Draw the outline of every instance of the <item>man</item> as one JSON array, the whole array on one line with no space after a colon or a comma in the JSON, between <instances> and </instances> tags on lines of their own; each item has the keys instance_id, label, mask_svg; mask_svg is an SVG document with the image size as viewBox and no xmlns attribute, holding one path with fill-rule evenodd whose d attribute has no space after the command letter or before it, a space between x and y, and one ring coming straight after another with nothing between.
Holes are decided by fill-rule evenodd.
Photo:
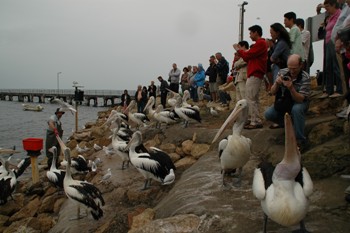
<instances>
[{"instance_id":1,"label":"man","mask_svg":"<svg viewBox=\"0 0 350 233\"><path fill-rule=\"evenodd\" d=\"M295 23L296 19L296 14L293 12L289 12L284 14L284 26L290 29L289 33L291 44L292 42L292 47L290 53L293 54L298 54L303 60L304 58L304 51L302 43L301 33L299 29Z\"/></svg>"},{"instance_id":2,"label":"man","mask_svg":"<svg viewBox=\"0 0 350 233\"><path fill-rule=\"evenodd\" d=\"M289 56L287 63L287 68L280 70L280 74L271 88L271 93L275 95L280 91L285 95L290 94L292 100L290 113L293 120L293 124L296 136L300 150L302 150L306 142L306 138L304 133L305 125L305 115L307 111L309 104L309 98L311 86L311 81L310 77L307 72L302 70L303 64L302 60L300 56L296 54L293 54ZM278 128L284 126L284 116L285 112L276 109L276 105L274 105L265 110L265 119L275 123L269 127L271 128Z\"/></svg>"},{"instance_id":3,"label":"man","mask_svg":"<svg viewBox=\"0 0 350 233\"><path fill-rule=\"evenodd\" d=\"M169 74L169 78L168 80L170 84L169 89L177 93L179 92L179 85L181 72L180 69L177 68L177 64L175 63L173 63L172 67L174 68L170 70Z\"/></svg>"},{"instance_id":4,"label":"man","mask_svg":"<svg viewBox=\"0 0 350 233\"><path fill-rule=\"evenodd\" d=\"M234 85L236 86L236 101L238 101L242 99L245 99L246 86L247 74L247 64L237 53L237 58L235 53L235 57L233 67L234 69L237 73L235 77ZM249 45L247 41L241 41L238 43L239 47L245 51L249 49Z\"/></svg>"},{"instance_id":5,"label":"man","mask_svg":"<svg viewBox=\"0 0 350 233\"><path fill-rule=\"evenodd\" d=\"M267 69L267 53L268 49L265 41L262 37L262 28L258 25L254 25L249 28L251 41L256 41L249 50L245 50L238 44L234 44L233 47L238 53L241 58L247 63L247 70L246 93L246 98L249 104L250 119L248 119L249 124L246 124L243 128L248 129L263 128L262 121L259 117L259 109L260 105L259 100L259 92L261 85L263 79Z\"/></svg>"},{"instance_id":6,"label":"man","mask_svg":"<svg viewBox=\"0 0 350 233\"><path fill-rule=\"evenodd\" d=\"M169 87L168 83L164 80L163 79L160 75L158 78L158 79L161 84L160 85L161 101L162 106L163 104L163 108L166 108L166 104L167 94L167 88L169 88Z\"/></svg>"},{"instance_id":7,"label":"man","mask_svg":"<svg viewBox=\"0 0 350 233\"><path fill-rule=\"evenodd\" d=\"M229 64L226 59L222 55L220 52L218 52L215 54L216 60L217 78L217 85L219 86L225 83L229 72Z\"/></svg>"},{"instance_id":8,"label":"man","mask_svg":"<svg viewBox=\"0 0 350 233\"><path fill-rule=\"evenodd\" d=\"M310 66L311 66L313 62L310 58L313 58L313 52L311 39L311 35L309 31L304 28L305 24L305 22L303 19L299 18L297 19L296 20L296 24L299 29L301 33L302 43L304 51L304 65L303 69L308 73L310 73Z\"/></svg>"},{"instance_id":9,"label":"man","mask_svg":"<svg viewBox=\"0 0 350 233\"><path fill-rule=\"evenodd\" d=\"M155 108L156 100L156 94L157 88L155 84L154 86L154 81L151 81L151 85L148 86L148 91L149 97L153 96L155 100L154 105L152 106L153 110Z\"/></svg>"},{"instance_id":10,"label":"man","mask_svg":"<svg viewBox=\"0 0 350 233\"><path fill-rule=\"evenodd\" d=\"M218 87L216 82L217 76L217 71L215 61L215 57L213 54L209 59L209 66L206 71L204 75L209 76L209 88L210 94L212 101L217 102L217 97Z\"/></svg>"},{"instance_id":11,"label":"man","mask_svg":"<svg viewBox=\"0 0 350 233\"><path fill-rule=\"evenodd\" d=\"M121 96L121 105L123 108L124 109L128 106L131 100L131 99L130 95L129 95L127 90L125 89L123 94Z\"/></svg>"},{"instance_id":12,"label":"man","mask_svg":"<svg viewBox=\"0 0 350 233\"><path fill-rule=\"evenodd\" d=\"M57 154L59 157L61 150L61 148L57 140L56 136L58 136L62 139L63 132L62 125L60 120L63 115L65 112L61 111L60 108L57 108L54 114L55 115L50 116L49 120L48 121L48 126L46 134L45 151L46 151L47 161L48 166L47 169L50 169L52 162L53 158L53 154L49 151L50 148L54 146L57 148ZM58 167L58 158L56 166Z\"/></svg>"}]
</instances>

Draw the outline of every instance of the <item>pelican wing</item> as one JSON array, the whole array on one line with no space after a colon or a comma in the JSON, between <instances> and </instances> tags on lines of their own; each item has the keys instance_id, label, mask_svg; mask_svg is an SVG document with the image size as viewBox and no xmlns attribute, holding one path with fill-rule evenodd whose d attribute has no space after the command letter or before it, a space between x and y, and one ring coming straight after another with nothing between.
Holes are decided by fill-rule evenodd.
<instances>
[{"instance_id":1,"label":"pelican wing","mask_svg":"<svg viewBox=\"0 0 350 233\"><path fill-rule=\"evenodd\" d=\"M306 197L309 197L313 192L313 183L309 174L306 168L304 166L299 173L295 180L300 183L303 188L304 193Z\"/></svg>"}]
</instances>

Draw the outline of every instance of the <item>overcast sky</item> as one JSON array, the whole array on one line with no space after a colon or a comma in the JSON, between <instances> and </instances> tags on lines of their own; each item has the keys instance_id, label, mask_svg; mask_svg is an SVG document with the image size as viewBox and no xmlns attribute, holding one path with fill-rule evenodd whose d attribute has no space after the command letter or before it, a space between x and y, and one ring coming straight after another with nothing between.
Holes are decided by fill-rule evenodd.
<instances>
[{"instance_id":1,"label":"overcast sky","mask_svg":"<svg viewBox=\"0 0 350 233\"><path fill-rule=\"evenodd\" d=\"M0 72L1 88L32 88L57 89L57 73L62 72L59 76L59 89L71 89L74 80L86 89L111 90L136 89L138 84L148 85L152 79L159 83L156 78L160 75L166 78L174 61L182 71L184 66L202 63L207 68L209 56L220 50L229 62L234 58L232 44L238 42L239 34L239 5L244 1L230 0L39 0L0 0ZM313 0L247 0L244 27L244 39L250 43L248 27L255 24L261 25L263 29L263 37L270 37L269 27L272 23L279 22L283 24L283 14L292 10L300 17L305 19L315 15L316 5L323 1ZM311 74L322 67L322 42L315 43L316 60L311 70Z\"/></svg>"}]
</instances>

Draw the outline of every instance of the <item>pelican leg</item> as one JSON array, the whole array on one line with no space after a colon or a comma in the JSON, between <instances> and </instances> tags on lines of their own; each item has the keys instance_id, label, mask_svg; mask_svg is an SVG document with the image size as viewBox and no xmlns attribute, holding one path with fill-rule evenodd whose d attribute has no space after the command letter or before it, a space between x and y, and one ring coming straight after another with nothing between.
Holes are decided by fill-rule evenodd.
<instances>
[{"instance_id":1,"label":"pelican leg","mask_svg":"<svg viewBox=\"0 0 350 233\"><path fill-rule=\"evenodd\" d=\"M78 220L83 218L87 216L87 213L84 214L86 215L80 215L80 207L81 206L77 205L77 213L76 217L73 217L68 220Z\"/></svg>"},{"instance_id":2,"label":"pelican leg","mask_svg":"<svg viewBox=\"0 0 350 233\"><path fill-rule=\"evenodd\" d=\"M263 233L264 233L268 232L266 231L267 225L268 217L264 212L264 216L263 229Z\"/></svg>"},{"instance_id":3,"label":"pelican leg","mask_svg":"<svg viewBox=\"0 0 350 233\"><path fill-rule=\"evenodd\" d=\"M241 185L241 181L242 167L238 168L237 180L234 181L233 185L236 187L240 187Z\"/></svg>"},{"instance_id":4,"label":"pelican leg","mask_svg":"<svg viewBox=\"0 0 350 233\"><path fill-rule=\"evenodd\" d=\"M300 222L300 229L292 231L292 233L311 233L305 228L305 224L303 220Z\"/></svg>"},{"instance_id":5,"label":"pelican leg","mask_svg":"<svg viewBox=\"0 0 350 233\"><path fill-rule=\"evenodd\" d=\"M121 170L124 170L125 168L125 162L127 161L123 161L122 163L122 167Z\"/></svg>"},{"instance_id":6,"label":"pelican leg","mask_svg":"<svg viewBox=\"0 0 350 233\"><path fill-rule=\"evenodd\" d=\"M151 181L150 183L150 179L146 179L144 185L144 187L140 190L145 190L149 188Z\"/></svg>"}]
</instances>

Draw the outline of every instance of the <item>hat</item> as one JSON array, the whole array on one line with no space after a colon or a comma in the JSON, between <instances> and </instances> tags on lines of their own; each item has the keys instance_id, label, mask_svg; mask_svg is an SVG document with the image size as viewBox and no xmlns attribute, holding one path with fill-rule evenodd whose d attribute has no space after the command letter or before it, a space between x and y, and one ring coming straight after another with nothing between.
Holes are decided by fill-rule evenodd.
<instances>
[{"instance_id":1,"label":"hat","mask_svg":"<svg viewBox=\"0 0 350 233\"><path fill-rule=\"evenodd\" d=\"M64 114L66 112L63 111L59 108L57 108L55 112L55 114L60 113Z\"/></svg>"}]
</instances>

